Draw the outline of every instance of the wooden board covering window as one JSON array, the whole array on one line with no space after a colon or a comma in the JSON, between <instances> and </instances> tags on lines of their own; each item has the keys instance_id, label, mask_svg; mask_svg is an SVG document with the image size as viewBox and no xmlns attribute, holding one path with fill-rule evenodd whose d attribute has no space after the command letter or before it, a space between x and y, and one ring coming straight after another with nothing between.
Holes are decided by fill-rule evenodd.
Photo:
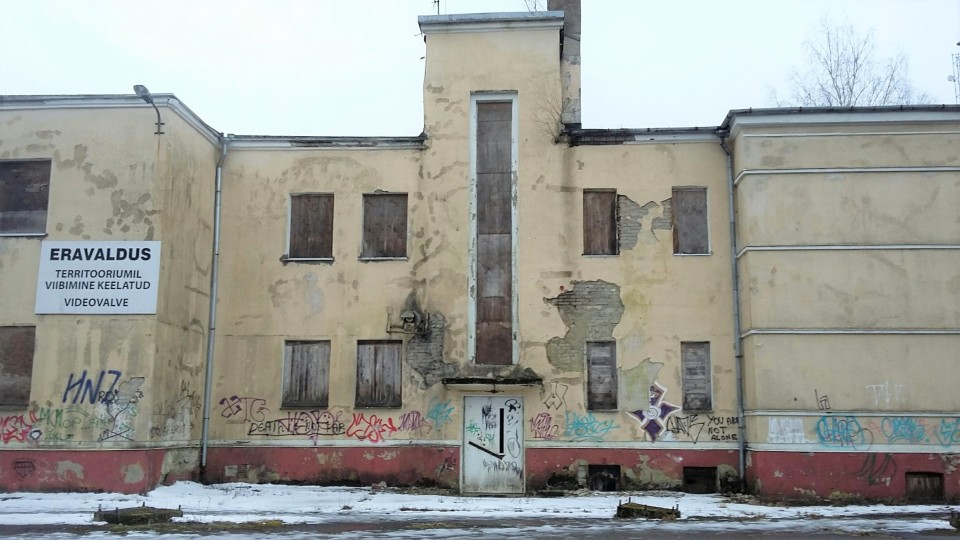
<instances>
[{"instance_id":1,"label":"wooden board covering window","mask_svg":"<svg viewBox=\"0 0 960 540\"><path fill-rule=\"evenodd\" d=\"M617 392L617 375L616 342L588 342L586 346L588 373L588 410L616 410L618 405Z\"/></svg>"},{"instance_id":2,"label":"wooden board covering window","mask_svg":"<svg viewBox=\"0 0 960 540\"><path fill-rule=\"evenodd\" d=\"M29 406L31 386L33 361L35 348L35 326L19 326L17 327L0 327L0 406Z\"/></svg>"},{"instance_id":3,"label":"wooden board covering window","mask_svg":"<svg viewBox=\"0 0 960 540\"><path fill-rule=\"evenodd\" d=\"M285 343L282 407L324 407L328 406L329 385L330 341L289 341Z\"/></svg>"},{"instance_id":4,"label":"wooden board covering window","mask_svg":"<svg viewBox=\"0 0 960 540\"><path fill-rule=\"evenodd\" d=\"M0 161L0 233L14 234L19 233L46 233L46 224L51 168L51 161Z\"/></svg>"},{"instance_id":5,"label":"wooden board covering window","mask_svg":"<svg viewBox=\"0 0 960 540\"><path fill-rule=\"evenodd\" d=\"M583 192L583 238L585 255L614 255L618 254L617 221L617 195L615 191L605 190Z\"/></svg>"},{"instance_id":6,"label":"wooden board covering window","mask_svg":"<svg viewBox=\"0 0 960 540\"><path fill-rule=\"evenodd\" d=\"M513 321L512 316L512 245L512 102L482 102L477 104L476 162L477 184L476 188L477 228L477 295L476 364L510 365L513 361L512 352Z\"/></svg>"},{"instance_id":7,"label":"wooden board covering window","mask_svg":"<svg viewBox=\"0 0 960 540\"><path fill-rule=\"evenodd\" d=\"M333 259L332 247L333 227L334 196L330 194L300 194L291 196L291 211L289 253L289 258L310 258Z\"/></svg>"},{"instance_id":8,"label":"wooden board covering window","mask_svg":"<svg viewBox=\"0 0 960 540\"><path fill-rule=\"evenodd\" d=\"M707 411L712 410L712 399L710 367L710 342L681 342L681 349L683 404L683 409L690 411Z\"/></svg>"},{"instance_id":9,"label":"wooden board covering window","mask_svg":"<svg viewBox=\"0 0 960 540\"><path fill-rule=\"evenodd\" d=\"M706 188L673 188L672 195L673 236L674 254L707 254L709 249L707 211Z\"/></svg>"},{"instance_id":10,"label":"wooden board covering window","mask_svg":"<svg viewBox=\"0 0 960 540\"><path fill-rule=\"evenodd\" d=\"M356 397L355 403L357 407L398 407L402 406L401 383L401 341L359 341L357 347L357 374Z\"/></svg>"},{"instance_id":11,"label":"wooden board covering window","mask_svg":"<svg viewBox=\"0 0 960 540\"><path fill-rule=\"evenodd\" d=\"M361 258L399 258L406 257L407 229L407 194L365 194L363 198L363 236L361 254Z\"/></svg>"}]
</instances>

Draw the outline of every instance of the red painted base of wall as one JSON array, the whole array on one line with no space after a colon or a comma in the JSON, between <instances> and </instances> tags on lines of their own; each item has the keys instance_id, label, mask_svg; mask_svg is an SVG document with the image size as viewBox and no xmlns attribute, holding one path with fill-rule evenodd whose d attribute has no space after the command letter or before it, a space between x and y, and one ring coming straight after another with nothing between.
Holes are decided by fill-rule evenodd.
<instances>
[{"instance_id":1,"label":"red painted base of wall","mask_svg":"<svg viewBox=\"0 0 960 540\"><path fill-rule=\"evenodd\" d=\"M792 500L811 499L834 499L907 500L907 473L938 473L943 475L943 491L946 500L960 500L960 455L950 454L843 453L749 452L748 457L747 482L753 492L764 497Z\"/></svg>"},{"instance_id":2,"label":"red painted base of wall","mask_svg":"<svg viewBox=\"0 0 960 540\"><path fill-rule=\"evenodd\" d=\"M420 447L416 446L396 447L275 447L209 448L204 481L213 483L232 482L281 482L319 484L346 484L369 485L383 481L392 486L418 485L457 488L459 484L459 447Z\"/></svg>"},{"instance_id":3,"label":"red painted base of wall","mask_svg":"<svg viewBox=\"0 0 960 540\"><path fill-rule=\"evenodd\" d=\"M716 467L721 488L737 489L738 452L734 450L698 450L692 451L680 450L581 448L527 448L526 453L526 473L527 489L531 491L554 487L570 487L570 481L584 481L577 478L581 465L619 465L621 470L621 489L680 489L683 485L683 467Z\"/></svg>"},{"instance_id":4,"label":"red painted base of wall","mask_svg":"<svg viewBox=\"0 0 960 540\"><path fill-rule=\"evenodd\" d=\"M0 491L40 491L44 492L67 491L80 491L134 493L145 493L159 485L164 457L166 450L162 449L92 451L88 450L67 451L61 450L19 450L0 450Z\"/></svg>"}]
</instances>

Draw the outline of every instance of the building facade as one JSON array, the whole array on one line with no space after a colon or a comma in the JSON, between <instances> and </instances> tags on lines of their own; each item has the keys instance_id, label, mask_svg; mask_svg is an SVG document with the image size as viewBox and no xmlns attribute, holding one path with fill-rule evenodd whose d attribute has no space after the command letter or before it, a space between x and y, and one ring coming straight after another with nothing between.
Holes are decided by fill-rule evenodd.
<instances>
[{"instance_id":1,"label":"building facade","mask_svg":"<svg viewBox=\"0 0 960 540\"><path fill-rule=\"evenodd\" d=\"M954 209L960 201L960 107L732 111L716 129L582 130L579 120L579 4L562 1L550 12L421 17L426 49L423 134L413 137L279 137L222 135L171 95L139 96L0 96L0 485L4 489L103 489L138 492L185 477L212 481L420 484L458 488L462 493L509 494L582 486L598 489L750 490L771 497L957 498L960 493L960 400L951 390L960 326L960 225Z\"/></svg>"}]
</instances>

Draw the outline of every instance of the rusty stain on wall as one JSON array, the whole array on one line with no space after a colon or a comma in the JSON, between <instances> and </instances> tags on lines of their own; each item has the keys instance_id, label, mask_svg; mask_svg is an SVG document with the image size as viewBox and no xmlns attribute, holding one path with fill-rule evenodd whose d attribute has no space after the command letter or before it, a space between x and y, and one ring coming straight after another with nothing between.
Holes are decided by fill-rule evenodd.
<instances>
[{"instance_id":1,"label":"rusty stain on wall","mask_svg":"<svg viewBox=\"0 0 960 540\"><path fill-rule=\"evenodd\" d=\"M585 342L589 340L613 340L613 330L620 321L624 311L624 305L620 297L620 289L619 285L600 280L596 281L574 281L570 289L553 298L544 298L544 302L555 306L568 330L564 336L551 338L546 347L547 360L556 368L562 371L583 371Z\"/></svg>"}]
</instances>

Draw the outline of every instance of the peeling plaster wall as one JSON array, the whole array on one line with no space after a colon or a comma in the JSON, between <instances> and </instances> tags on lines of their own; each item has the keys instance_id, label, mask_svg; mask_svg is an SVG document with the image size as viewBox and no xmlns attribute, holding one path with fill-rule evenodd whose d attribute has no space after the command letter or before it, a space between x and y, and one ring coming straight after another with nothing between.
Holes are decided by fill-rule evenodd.
<instances>
[{"instance_id":1,"label":"peeling plaster wall","mask_svg":"<svg viewBox=\"0 0 960 540\"><path fill-rule=\"evenodd\" d=\"M556 307L568 330L562 338L556 337L549 340L546 346L547 359L556 369L562 372L572 371L579 373L584 370L584 350L588 340L608 340L612 339L614 329L623 316L624 308L617 285L601 281L581 281L572 283L571 288L556 297L543 300Z\"/></svg>"}]
</instances>

